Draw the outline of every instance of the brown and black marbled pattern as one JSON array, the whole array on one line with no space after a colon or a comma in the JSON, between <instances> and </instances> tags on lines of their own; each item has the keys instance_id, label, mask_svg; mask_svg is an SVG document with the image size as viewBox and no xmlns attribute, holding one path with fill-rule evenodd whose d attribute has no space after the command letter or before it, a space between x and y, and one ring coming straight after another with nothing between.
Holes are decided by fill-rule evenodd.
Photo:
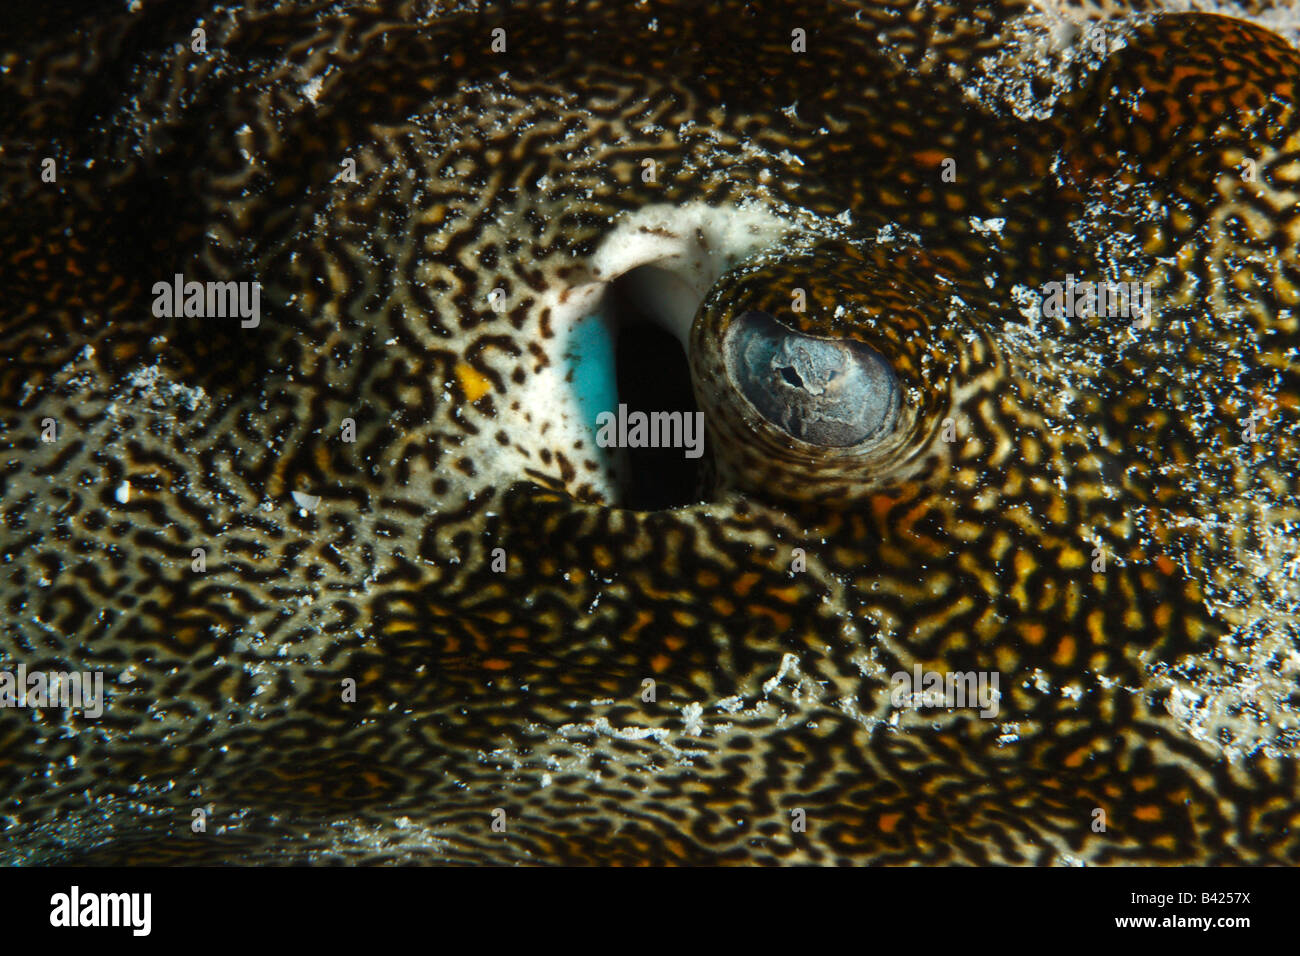
<instances>
[{"instance_id":1,"label":"brown and black marbled pattern","mask_svg":"<svg viewBox=\"0 0 1300 956\"><path fill-rule=\"evenodd\" d=\"M1294 558L1300 157L1297 50L1257 25L1203 13L1108 20L1128 46L1083 66L1047 120L970 91L1017 35L1046 36L1052 22L1021 3L515 3L473 11L415 2L142 2L134 13L56 1L7 21L0 43L0 667L106 670L110 702L99 722L55 711L0 711L0 858L8 861L664 863L829 862L1292 862L1299 860L1293 595L1275 567ZM720 480L709 501L663 512L621 510L598 492L590 449L554 446L518 395L550 363L551 295L593 278L590 258L619 217L650 204L754 205L818 229L740 266L716 285L695 322L691 360ZM754 418L722 374L715 349L732 316L763 307L806 333L866 340L890 360L908 394L907 426L885 450L854 460L797 447ZM1119 320L1026 318L1022 293L1066 276L1153 280L1162 306L1151 329ZM262 324L154 318L150 288L173 274L264 283ZM888 675L915 666L1000 673L1001 713L893 710ZM1188 693L1218 700L1253 678L1261 697L1200 724L1187 720ZM511 448L528 466L501 481L494 450ZM1267 440L1243 445L1242 418L1256 408ZM293 490L321 496L315 511L298 511ZM808 311L790 312L793 288L807 291Z\"/></svg>"}]
</instances>

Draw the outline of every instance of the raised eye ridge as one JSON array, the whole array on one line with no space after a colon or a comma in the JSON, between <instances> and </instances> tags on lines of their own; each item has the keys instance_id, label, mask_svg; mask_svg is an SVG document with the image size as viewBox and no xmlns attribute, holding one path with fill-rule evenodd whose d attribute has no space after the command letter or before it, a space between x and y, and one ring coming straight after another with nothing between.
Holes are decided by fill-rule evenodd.
<instances>
[{"instance_id":1,"label":"raised eye ridge","mask_svg":"<svg viewBox=\"0 0 1300 956\"><path fill-rule=\"evenodd\" d=\"M735 386L762 417L802 442L827 447L853 447L888 433L896 421L901 403L901 393L895 373L882 355L866 344L855 340L815 338L790 329L766 312L750 311L736 317L728 330L724 353L728 375Z\"/></svg>"}]
</instances>

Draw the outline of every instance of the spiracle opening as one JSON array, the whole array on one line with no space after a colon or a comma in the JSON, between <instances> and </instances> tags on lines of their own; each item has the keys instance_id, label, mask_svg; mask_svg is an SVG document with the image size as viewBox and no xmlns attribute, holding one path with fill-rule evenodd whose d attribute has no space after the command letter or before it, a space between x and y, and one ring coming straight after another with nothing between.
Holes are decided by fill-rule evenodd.
<instances>
[{"instance_id":1,"label":"spiracle opening","mask_svg":"<svg viewBox=\"0 0 1300 956\"><path fill-rule=\"evenodd\" d=\"M612 283L606 306L615 331L615 374L618 404L634 411L649 410L659 414L695 420L700 409L694 395L686 352L677 338L646 312L636 292L636 277L624 276ZM662 510L696 503L701 500L704 457L688 457L680 447L647 445L623 447L619 467L620 506L635 510Z\"/></svg>"}]
</instances>

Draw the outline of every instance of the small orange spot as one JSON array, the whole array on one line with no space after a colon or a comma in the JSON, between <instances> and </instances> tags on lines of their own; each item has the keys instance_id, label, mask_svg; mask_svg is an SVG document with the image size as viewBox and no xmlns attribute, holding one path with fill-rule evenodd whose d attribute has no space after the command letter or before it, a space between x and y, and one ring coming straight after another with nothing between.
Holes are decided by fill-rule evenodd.
<instances>
[{"instance_id":1,"label":"small orange spot","mask_svg":"<svg viewBox=\"0 0 1300 956\"><path fill-rule=\"evenodd\" d=\"M1145 805L1147 806L1138 807L1134 812L1135 817L1140 820L1148 822L1154 822L1160 820L1162 816L1161 808L1157 805Z\"/></svg>"},{"instance_id":2,"label":"small orange spot","mask_svg":"<svg viewBox=\"0 0 1300 956\"><path fill-rule=\"evenodd\" d=\"M671 615L675 623L684 628L688 629L692 627L695 621L692 615L682 610L674 610Z\"/></svg>"},{"instance_id":3,"label":"small orange spot","mask_svg":"<svg viewBox=\"0 0 1300 956\"><path fill-rule=\"evenodd\" d=\"M661 674L666 671L671 661L670 656L663 654L659 654L652 658L650 662L652 670L657 674Z\"/></svg>"},{"instance_id":4,"label":"small orange spot","mask_svg":"<svg viewBox=\"0 0 1300 956\"><path fill-rule=\"evenodd\" d=\"M908 534L913 534L913 525L929 511L929 505L923 501L911 507L898 524L900 530Z\"/></svg>"},{"instance_id":5,"label":"small orange spot","mask_svg":"<svg viewBox=\"0 0 1300 956\"><path fill-rule=\"evenodd\" d=\"M871 499L871 506L873 514L879 523L883 523L891 510L896 503L896 499L886 495L874 495Z\"/></svg>"},{"instance_id":6,"label":"small orange spot","mask_svg":"<svg viewBox=\"0 0 1300 956\"><path fill-rule=\"evenodd\" d=\"M508 669L510 665L508 661L500 658L488 658L483 661L483 667L489 670L496 671L502 671Z\"/></svg>"},{"instance_id":7,"label":"small orange spot","mask_svg":"<svg viewBox=\"0 0 1300 956\"><path fill-rule=\"evenodd\" d=\"M1155 624L1162 629L1168 627L1173 615L1173 610L1171 606L1167 604L1162 604L1157 607L1153 613L1153 619Z\"/></svg>"},{"instance_id":8,"label":"small orange spot","mask_svg":"<svg viewBox=\"0 0 1300 956\"><path fill-rule=\"evenodd\" d=\"M885 833L892 833L902 817L902 813L889 813L881 815L879 826L880 830Z\"/></svg>"},{"instance_id":9,"label":"small orange spot","mask_svg":"<svg viewBox=\"0 0 1300 956\"><path fill-rule=\"evenodd\" d=\"M631 627L629 632L631 636L637 636L642 629L654 619L653 613L647 610L642 609L637 612L636 619Z\"/></svg>"},{"instance_id":10,"label":"small orange spot","mask_svg":"<svg viewBox=\"0 0 1300 956\"><path fill-rule=\"evenodd\" d=\"M762 616L771 619L778 630L783 632L788 630L792 626L793 622L790 615L778 612L765 606L753 606L750 612L752 616Z\"/></svg>"},{"instance_id":11,"label":"small orange spot","mask_svg":"<svg viewBox=\"0 0 1300 956\"><path fill-rule=\"evenodd\" d=\"M491 384L484 376L467 363L461 362L456 365L455 374L468 401L472 402L476 401L491 390Z\"/></svg>"},{"instance_id":12,"label":"small orange spot","mask_svg":"<svg viewBox=\"0 0 1300 956\"><path fill-rule=\"evenodd\" d=\"M1156 564L1159 570L1167 576L1172 575L1175 569L1175 564L1168 556L1162 554L1156 558Z\"/></svg>"},{"instance_id":13,"label":"small orange spot","mask_svg":"<svg viewBox=\"0 0 1300 956\"><path fill-rule=\"evenodd\" d=\"M1067 635L1061 639L1059 643L1053 659L1058 666L1064 666L1069 664L1074 660L1076 646L1074 638Z\"/></svg>"}]
</instances>

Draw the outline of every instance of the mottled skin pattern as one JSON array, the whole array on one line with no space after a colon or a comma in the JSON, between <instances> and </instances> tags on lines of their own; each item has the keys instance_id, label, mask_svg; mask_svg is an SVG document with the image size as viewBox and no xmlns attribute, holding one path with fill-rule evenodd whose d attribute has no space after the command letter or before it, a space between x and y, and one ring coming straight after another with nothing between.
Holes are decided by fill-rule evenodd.
<instances>
[{"instance_id":1,"label":"mottled skin pattern","mask_svg":"<svg viewBox=\"0 0 1300 956\"><path fill-rule=\"evenodd\" d=\"M1193 13L1111 20L1128 45L1105 56L1064 57L1068 82L1033 119L994 81L1017 66L1012 37L1084 43L1019 3L525 4L467 14L402 2L226 5L176 1L112 10L48 2L0 36L0 508L0 668L104 669L110 698L101 721L59 711L0 711L0 858L7 861L660 863L833 862L1231 863L1300 861L1293 587L1276 569L1294 560L1300 279L1300 56L1288 42L1246 21ZM553 442L546 407L520 398L553 361L554 303L596 276L591 258L618 219L646 205L767 209L790 224L788 237L717 281L692 328L690 359L717 481L703 503L667 511L627 511L603 493L592 449ZM806 333L867 341L891 362L908 398L898 431L874 448L830 452L798 445L758 418L721 371L718 344L734 316L762 308ZM1023 296L1065 276L1153 280L1161 306L1150 329L1122 319L1042 319ZM151 285L174 275L262 281L262 323L153 317ZM1000 673L1001 713L893 708L888 675L914 667ZM321 496L315 511L299 510L293 490ZM1253 409L1262 441L1242 441Z\"/></svg>"}]
</instances>

